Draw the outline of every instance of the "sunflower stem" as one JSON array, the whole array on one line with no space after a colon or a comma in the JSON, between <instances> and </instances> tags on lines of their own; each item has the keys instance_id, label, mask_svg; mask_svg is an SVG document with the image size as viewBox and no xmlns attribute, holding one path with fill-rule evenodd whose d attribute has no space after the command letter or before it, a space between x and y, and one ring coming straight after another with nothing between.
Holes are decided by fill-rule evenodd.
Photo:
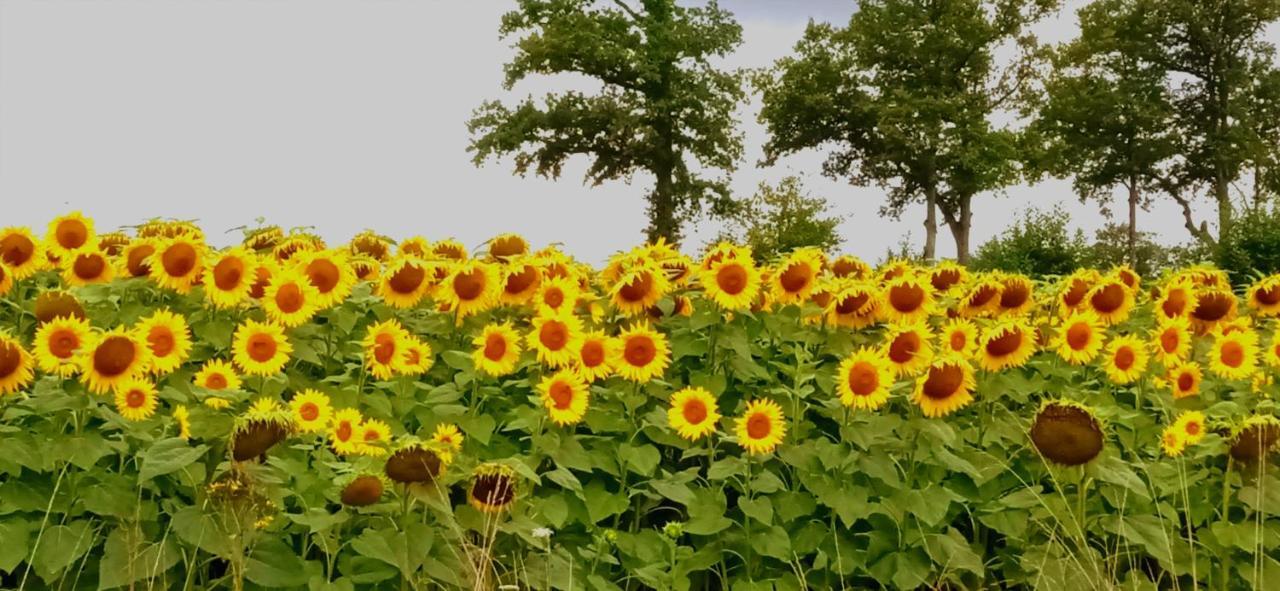
<instances>
[{"instance_id":1,"label":"sunflower stem","mask_svg":"<svg viewBox=\"0 0 1280 591\"><path fill-rule=\"evenodd\" d=\"M1230 480L1231 472L1233 465L1233 458L1228 452L1226 468L1224 472L1222 490L1219 520L1225 523L1229 523ZM1224 560L1220 562L1219 589L1227 590L1227 583L1230 573L1229 569L1230 561Z\"/></svg>"}]
</instances>

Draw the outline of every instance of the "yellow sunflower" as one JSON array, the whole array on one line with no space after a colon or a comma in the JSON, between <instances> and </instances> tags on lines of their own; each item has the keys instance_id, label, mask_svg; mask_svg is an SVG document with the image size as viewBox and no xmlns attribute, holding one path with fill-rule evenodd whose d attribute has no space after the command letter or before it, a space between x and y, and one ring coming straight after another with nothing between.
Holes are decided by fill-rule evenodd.
<instances>
[{"instance_id":1,"label":"yellow sunflower","mask_svg":"<svg viewBox=\"0 0 1280 591\"><path fill-rule=\"evenodd\" d=\"M862 410L876 410L886 403L895 377L895 370L885 358L882 351L866 347L862 347L844 359L839 367L836 381L841 403L852 408Z\"/></svg>"},{"instance_id":2,"label":"yellow sunflower","mask_svg":"<svg viewBox=\"0 0 1280 591\"><path fill-rule=\"evenodd\" d=\"M1034 287L1030 278L1022 275L1010 274L1001 276L1001 289L999 298L996 303L996 310L1000 315L1017 316L1024 315L1035 306Z\"/></svg>"},{"instance_id":3,"label":"yellow sunflower","mask_svg":"<svg viewBox=\"0 0 1280 591\"><path fill-rule=\"evenodd\" d=\"M585 381L589 383L609 377L613 372L610 350L614 342L602 332L594 331L585 334L578 347L578 353L575 367Z\"/></svg>"},{"instance_id":4,"label":"yellow sunflower","mask_svg":"<svg viewBox=\"0 0 1280 591\"><path fill-rule=\"evenodd\" d=\"M589 388L577 373L569 369L562 369L552 374L544 377L538 385L538 391L552 421L560 426L575 424L582 419L589 405Z\"/></svg>"},{"instance_id":5,"label":"yellow sunflower","mask_svg":"<svg viewBox=\"0 0 1280 591\"><path fill-rule=\"evenodd\" d=\"M56 318L40 326L35 335L33 350L34 356L41 371L62 377L68 377L79 371L81 364L80 356L91 335L90 325L86 320L72 316L65 316Z\"/></svg>"},{"instance_id":6,"label":"yellow sunflower","mask_svg":"<svg viewBox=\"0 0 1280 591\"><path fill-rule=\"evenodd\" d=\"M1008 368L1021 366L1034 354L1036 346L1036 338L1034 330L1024 322L1015 320L1005 320L988 327L983 333L979 341L980 365L986 371L998 371Z\"/></svg>"},{"instance_id":7,"label":"yellow sunflower","mask_svg":"<svg viewBox=\"0 0 1280 591\"><path fill-rule=\"evenodd\" d=\"M184 317L166 310L158 310L150 316L139 321L137 329L146 341L151 353L150 371L157 375L164 375L172 372L182 365L192 349L192 341L188 325Z\"/></svg>"},{"instance_id":8,"label":"yellow sunflower","mask_svg":"<svg viewBox=\"0 0 1280 591\"><path fill-rule=\"evenodd\" d=\"M417 338L409 337L404 342L402 358L401 371L404 375L417 376L428 372L434 364L434 353L429 344Z\"/></svg>"},{"instance_id":9,"label":"yellow sunflower","mask_svg":"<svg viewBox=\"0 0 1280 591\"><path fill-rule=\"evenodd\" d=\"M405 342L411 337L395 318L387 320L370 326L362 343L365 353L365 362L366 366L374 377L380 380L386 380L403 371Z\"/></svg>"},{"instance_id":10,"label":"yellow sunflower","mask_svg":"<svg viewBox=\"0 0 1280 591\"><path fill-rule=\"evenodd\" d=\"M110 282L114 277L114 268L105 254L93 244L84 248L66 253L61 261L62 273L62 281L69 286L82 286Z\"/></svg>"},{"instance_id":11,"label":"yellow sunflower","mask_svg":"<svg viewBox=\"0 0 1280 591\"><path fill-rule=\"evenodd\" d=\"M381 274L376 293L389 305L396 308L409 308L418 304L434 285L434 266L430 266L420 259L411 257L396 257Z\"/></svg>"},{"instance_id":12,"label":"yellow sunflower","mask_svg":"<svg viewBox=\"0 0 1280 591\"><path fill-rule=\"evenodd\" d=\"M1198 305L1198 298L1193 285L1188 282L1170 282L1163 287L1159 296L1155 301L1154 308L1158 319L1165 321L1180 318L1187 318Z\"/></svg>"},{"instance_id":13,"label":"yellow sunflower","mask_svg":"<svg viewBox=\"0 0 1280 591\"><path fill-rule=\"evenodd\" d=\"M526 338L528 347L536 352L538 360L549 367L558 368L570 365L574 360L583 331L581 320L571 313L557 313L555 314L540 314L532 320L531 329Z\"/></svg>"},{"instance_id":14,"label":"yellow sunflower","mask_svg":"<svg viewBox=\"0 0 1280 591\"><path fill-rule=\"evenodd\" d=\"M39 271L47 262L44 252L44 247L32 234L28 228L22 227L6 227L0 231L0 263L5 264L15 280L19 281L27 278Z\"/></svg>"},{"instance_id":15,"label":"yellow sunflower","mask_svg":"<svg viewBox=\"0 0 1280 591\"><path fill-rule=\"evenodd\" d=\"M927 325L920 323L907 323L909 324L890 325L887 329L881 349L881 354L887 361L897 376L905 376L916 375L928 365L933 354L931 342L932 336Z\"/></svg>"},{"instance_id":16,"label":"yellow sunflower","mask_svg":"<svg viewBox=\"0 0 1280 591\"><path fill-rule=\"evenodd\" d=\"M184 405L177 405L173 410L172 415L178 427L178 437L185 440L190 439L191 435L190 426L190 414L188 408Z\"/></svg>"},{"instance_id":17,"label":"yellow sunflower","mask_svg":"<svg viewBox=\"0 0 1280 591\"><path fill-rule=\"evenodd\" d=\"M463 434L456 425L443 423L437 426L432 435L431 440L439 446L439 455L442 462L446 464L452 463L454 454L460 453L465 438Z\"/></svg>"},{"instance_id":18,"label":"yellow sunflower","mask_svg":"<svg viewBox=\"0 0 1280 591\"><path fill-rule=\"evenodd\" d=\"M50 222L45 238L45 248L52 255L60 258L93 243L95 237L93 221L77 211L56 218Z\"/></svg>"},{"instance_id":19,"label":"yellow sunflower","mask_svg":"<svg viewBox=\"0 0 1280 591\"><path fill-rule=\"evenodd\" d=\"M881 308L885 317L891 321L903 324L913 323L927 318L933 307L933 297L929 286L918 278L909 274L904 274L892 279L884 286L881 298Z\"/></svg>"},{"instance_id":20,"label":"yellow sunflower","mask_svg":"<svg viewBox=\"0 0 1280 591\"><path fill-rule=\"evenodd\" d=\"M670 291L671 285L664 270L655 262L650 262L633 266L610 288L610 299L614 308L627 315L634 316L645 313Z\"/></svg>"},{"instance_id":21,"label":"yellow sunflower","mask_svg":"<svg viewBox=\"0 0 1280 591\"><path fill-rule=\"evenodd\" d=\"M1218 287L1216 288L1207 288L1197 291L1196 304L1190 313L1190 318L1193 328L1200 334L1206 333L1222 322L1228 322L1237 316L1237 299L1228 287Z\"/></svg>"},{"instance_id":22,"label":"yellow sunflower","mask_svg":"<svg viewBox=\"0 0 1280 591\"><path fill-rule=\"evenodd\" d=\"M492 377L498 377L509 374L514 371L521 353L520 337L510 323L510 322L499 324L489 324L482 329L481 334L474 338L472 342L476 348L471 355L475 368L481 372Z\"/></svg>"},{"instance_id":23,"label":"yellow sunflower","mask_svg":"<svg viewBox=\"0 0 1280 591\"><path fill-rule=\"evenodd\" d=\"M1183 317L1174 317L1159 324L1153 336L1153 349L1161 363L1167 367L1187 359L1190 353L1192 336L1189 321Z\"/></svg>"},{"instance_id":24,"label":"yellow sunflower","mask_svg":"<svg viewBox=\"0 0 1280 591\"><path fill-rule=\"evenodd\" d=\"M631 326L617 336L612 351L611 363L617 375L634 382L646 382L655 377L661 377L670 362L670 352L665 335L652 329L647 323L639 323Z\"/></svg>"},{"instance_id":25,"label":"yellow sunflower","mask_svg":"<svg viewBox=\"0 0 1280 591\"><path fill-rule=\"evenodd\" d=\"M524 305L535 297L541 287L542 277L542 271L532 258L520 257L507 264L503 286L500 296L501 303L515 306Z\"/></svg>"},{"instance_id":26,"label":"yellow sunflower","mask_svg":"<svg viewBox=\"0 0 1280 591\"><path fill-rule=\"evenodd\" d=\"M1104 371L1112 382L1121 385L1132 383L1139 379L1146 370L1149 356L1146 343L1137 337L1130 335L1124 335L1113 340L1108 347L1104 367Z\"/></svg>"},{"instance_id":27,"label":"yellow sunflower","mask_svg":"<svg viewBox=\"0 0 1280 591\"><path fill-rule=\"evenodd\" d=\"M1199 411L1188 411L1180 414L1174 423L1175 428L1182 434L1188 444L1193 445L1199 443L1204 437L1206 433L1205 423L1206 419L1204 413Z\"/></svg>"},{"instance_id":28,"label":"yellow sunflower","mask_svg":"<svg viewBox=\"0 0 1280 591\"><path fill-rule=\"evenodd\" d=\"M297 267L315 289L318 296L317 304L319 308L326 309L342 302L351 294L357 279L348 257L342 250L324 250L300 254L296 259Z\"/></svg>"},{"instance_id":29,"label":"yellow sunflower","mask_svg":"<svg viewBox=\"0 0 1280 591\"><path fill-rule=\"evenodd\" d=\"M699 279L705 294L721 309L733 311L747 309L757 299L761 284L759 271L751 259L725 258L713 264L710 268L699 273Z\"/></svg>"},{"instance_id":30,"label":"yellow sunflower","mask_svg":"<svg viewBox=\"0 0 1280 591\"><path fill-rule=\"evenodd\" d=\"M985 317L993 313L998 306L1002 285L999 281L991 277L978 276L973 278L965 288L956 309L959 316L967 318Z\"/></svg>"},{"instance_id":31,"label":"yellow sunflower","mask_svg":"<svg viewBox=\"0 0 1280 591\"><path fill-rule=\"evenodd\" d=\"M178 236L158 243L150 264L151 271L150 275L160 286L182 293L187 293L203 271L206 246L203 243L186 236Z\"/></svg>"},{"instance_id":32,"label":"yellow sunflower","mask_svg":"<svg viewBox=\"0 0 1280 591\"><path fill-rule=\"evenodd\" d=\"M86 345L85 353L81 360L81 379L91 392L102 394L114 389L121 383L139 377L148 369L150 362L150 349L146 343L145 337L136 330L128 330L123 327L119 327L111 331L92 337Z\"/></svg>"},{"instance_id":33,"label":"yellow sunflower","mask_svg":"<svg viewBox=\"0 0 1280 591\"><path fill-rule=\"evenodd\" d=\"M203 281L206 298L216 307L226 309L235 307L247 299L257 277L258 258L242 247L235 247L219 254L205 270Z\"/></svg>"},{"instance_id":34,"label":"yellow sunflower","mask_svg":"<svg viewBox=\"0 0 1280 591\"><path fill-rule=\"evenodd\" d=\"M774 401L767 399L757 399L748 403L744 412L736 421L735 432L738 443L751 455L771 453L784 438L787 430L781 407Z\"/></svg>"},{"instance_id":35,"label":"yellow sunflower","mask_svg":"<svg viewBox=\"0 0 1280 591\"><path fill-rule=\"evenodd\" d=\"M529 244L523 237L518 234L512 233L504 233L490 239L488 243L488 255L491 259L502 261L527 254L529 250Z\"/></svg>"},{"instance_id":36,"label":"yellow sunflower","mask_svg":"<svg viewBox=\"0 0 1280 591\"><path fill-rule=\"evenodd\" d=\"M1259 316L1268 317L1280 316L1280 275L1271 275L1254 283L1248 290L1246 295L1247 303Z\"/></svg>"},{"instance_id":37,"label":"yellow sunflower","mask_svg":"<svg viewBox=\"0 0 1280 591\"><path fill-rule=\"evenodd\" d=\"M404 239L399 242L396 247L396 255L403 257L413 257L423 259L435 256L431 251L431 242L421 235L416 235Z\"/></svg>"},{"instance_id":38,"label":"yellow sunflower","mask_svg":"<svg viewBox=\"0 0 1280 591\"><path fill-rule=\"evenodd\" d=\"M1185 398L1198 394L1202 376L1200 367L1194 363L1178 362L1169 370L1167 380L1172 394L1175 399Z\"/></svg>"},{"instance_id":39,"label":"yellow sunflower","mask_svg":"<svg viewBox=\"0 0 1280 591\"><path fill-rule=\"evenodd\" d=\"M268 317L276 323L286 328L297 327L309 321L319 309L320 295L318 291L302 273L290 269L274 274L265 289L261 303Z\"/></svg>"},{"instance_id":40,"label":"yellow sunflower","mask_svg":"<svg viewBox=\"0 0 1280 591\"><path fill-rule=\"evenodd\" d=\"M938 357L930 365L926 372L917 379L912 399L927 417L940 417L948 415L972 402L975 383L973 367L965 359L953 353Z\"/></svg>"},{"instance_id":41,"label":"yellow sunflower","mask_svg":"<svg viewBox=\"0 0 1280 591\"><path fill-rule=\"evenodd\" d=\"M1115 278L1106 278L1094 286L1086 296L1086 308L1095 313L1100 321L1105 325L1113 325L1126 320L1134 305L1134 294L1124 283Z\"/></svg>"},{"instance_id":42,"label":"yellow sunflower","mask_svg":"<svg viewBox=\"0 0 1280 591\"><path fill-rule=\"evenodd\" d=\"M1093 360L1101 350L1105 339L1105 330L1103 324L1093 312L1088 310L1075 311L1064 321L1057 335L1057 353L1064 360L1073 365L1083 365Z\"/></svg>"},{"instance_id":43,"label":"yellow sunflower","mask_svg":"<svg viewBox=\"0 0 1280 591\"><path fill-rule=\"evenodd\" d=\"M158 403L158 393L153 383L149 381L140 379L129 379L121 382L116 389L114 401L117 411L121 416L130 421L140 421L151 417L154 413Z\"/></svg>"},{"instance_id":44,"label":"yellow sunflower","mask_svg":"<svg viewBox=\"0 0 1280 591\"><path fill-rule=\"evenodd\" d=\"M293 349L280 326L273 323L248 320L236 329L232 346L234 363L247 375L267 376L280 372L288 361Z\"/></svg>"},{"instance_id":45,"label":"yellow sunflower","mask_svg":"<svg viewBox=\"0 0 1280 591\"><path fill-rule=\"evenodd\" d=\"M1227 379L1240 380L1247 379L1256 369L1258 352L1257 337L1256 333L1250 332L1233 332L1216 337L1209 353L1209 368L1214 374Z\"/></svg>"},{"instance_id":46,"label":"yellow sunflower","mask_svg":"<svg viewBox=\"0 0 1280 591\"><path fill-rule=\"evenodd\" d=\"M975 355L978 348L978 330L976 325L971 321L961 318L954 318L945 323L938 335L939 349L944 352L957 354L964 358L969 359Z\"/></svg>"},{"instance_id":47,"label":"yellow sunflower","mask_svg":"<svg viewBox=\"0 0 1280 591\"><path fill-rule=\"evenodd\" d=\"M359 438L358 427L364 421L361 413L355 409L348 408L334 411L328 430L329 444L335 453L342 456L355 455L361 453L361 442Z\"/></svg>"},{"instance_id":48,"label":"yellow sunflower","mask_svg":"<svg viewBox=\"0 0 1280 591\"><path fill-rule=\"evenodd\" d=\"M1163 453L1169 457L1176 457L1182 454L1186 446L1186 438L1177 426L1173 425L1169 425L1162 431L1160 441L1160 446Z\"/></svg>"},{"instance_id":49,"label":"yellow sunflower","mask_svg":"<svg viewBox=\"0 0 1280 591\"><path fill-rule=\"evenodd\" d=\"M581 291L578 284L574 279L567 277L547 277L541 284L537 293L533 299L535 312L540 315L570 312L574 309L581 295Z\"/></svg>"},{"instance_id":50,"label":"yellow sunflower","mask_svg":"<svg viewBox=\"0 0 1280 591\"><path fill-rule=\"evenodd\" d=\"M871 266L859 258L853 255L846 254L835 258L831 263L830 268L832 275L838 278L848 278L858 280L865 279L869 277L872 271Z\"/></svg>"},{"instance_id":51,"label":"yellow sunflower","mask_svg":"<svg viewBox=\"0 0 1280 591\"><path fill-rule=\"evenodd\" d=\"M240 390L241 380L232 364L226 361L218 359L211 359L206 362L193 378L193 384L211 391L232 390Z\"/></svg>"},{"instance_id":52,"label":"yellow sunflower","mask_svg":"<svg viewBox=\"0 0 1280 591\"><path fill-rule=\"evenodd\" d=\"M332 409L329 397L323 393L312 389L305 389L294 396L289 402L294 421L300 431L311 433L323 432L328 428L332 414Z\"/></svg>"},{"instance_id":53,"label":"yellow sunflower","mask_svg":"<svg viewBox=\"0 0 1280 591\"><path fill-rule=\"evenodd\" d=\"M448 304L450 309L456 313L459 320L478 313L491 309L498 301L504 285L496 265L476 260L471 260L457 264L437 292L439 300Z\"/></svg>"},{"instance_id":54,"label":"yellow sunflower","mask_svg":"<svg viewBox=\"0 0 1280 591\"><path fill-rule=\"evenodd\" d=\"M691 441L696 441L715 432L716 425L720 418L716 398L708 391L699 387L686 387L674 393L671 398L668 413L668 422L681 438Z\"/></svg>"},{"instance_id":55,"label":"yellow sunflower","mask_svg":"<svg viewBox=\"0 0 1280 591\"><path fill-rule=\"evenodd\" d=\"M431 246L431 255L438 258L453 261L466 261L469 256L466 247L459 241L452 239L446 239L435 242Z\"/></svg>"},{"instance_id":56,"label":"yellow sunflower","mask_svg":"<svg viewBox=\"0 0 1280 591\"><path fill-rule=\"evenodd\" d=\"M387 447L390 443L391 434L389 425L385 421L369 419L360 423L357 429L357 436L359 443L359 454L368 456L380 457L388 453Z\"/></svg>"},{"instance_id":57,"label":"yellow sunflower","mask_svg":"<svg viewBox=\"0 0 1280 591\"><path fill-rule=\"evenodd\" d=\"M1268 346L1263 353L1264 362L1268 366L1274 368L1280 368L1280 331L1273 332L1273 334Z\"/></svg>"},{"instance_id":58,"label":"yellow sunflower","mask_svg":"<svg viewBox=\"0 0 1280 591\"><path fill-rule=\"evenodd\" d=\"M26 387L34 379L33 362L32 356L23 348L19 342L0 332L0 395L7 395Z\"/></svg>"},{"instance_id":59,"label":"yellow sunflower","mask_svg":"<svg viewBox=\"0 0 1280 591\"><path fill-rule=\"evenodd\" d=\"M136 278L149 277L151 269L150 265L151 258L155 251L155 245L152 240L139 238L132 241L125 248L124 252L117 262L120 272L127 277Z\"/></svg>"},{"instance_id":60,"label":"yellow sunflower","mask_svg":"<svg viewBox=\"0 0 1280 591\"><path fill-rule=\"evenodd\" d=\"M875 286L867 282L858 280L844 282L836 291L827 306L828 321L838 326L856 329L872 325L877 321L881 304L879 291Z\"/></svg>"},{"instance_id":61,"label":"yellow sunflower","mask_svg":"<svg viewBox=\"0 0 1280 591\"><path fill-rule=\"evenodd\" d=\"M822 253L814 248L802 248L794 251L779 263L770 277L770 289L774 301L780 305L797 304L807 301L817 283L822 267Z\"/></svg>"}]
</instances>

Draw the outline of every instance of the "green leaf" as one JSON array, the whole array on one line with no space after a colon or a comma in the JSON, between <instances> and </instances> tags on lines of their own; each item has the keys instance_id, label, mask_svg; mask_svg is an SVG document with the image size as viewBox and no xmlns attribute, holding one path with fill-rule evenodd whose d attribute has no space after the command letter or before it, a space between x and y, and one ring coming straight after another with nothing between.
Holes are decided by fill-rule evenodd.
<instances>
[{"instance_id":1,"label":"green leaf","mask_svg":"<svg viewBox=\"0 0 1280 591\"><path fill-rule=\"evenodd\" d=\"M597 523L608 517L621 513L627 509L629 505L627 497L621 493L612 493L606 490L604 482L598 478L590 482L583 490L584 498L589 517L592 523Z\"/></svg>"},{"instance_id":2,"label":"green leaf","mask_svg":"<svg viewBox=\"0 0 1280 591\"><path fill-rule=\"evenodd\" d=\"M791 547L789 534L781 527L776 525L758 534L753 531L750 540L752 548L761 555L772 557L783 561L791 559Z\"/></svg>"},{"instance_id":3,"label":"green leaf","mask_svg":"<svg viewBox=\"0 0 1280 591\"><path fill-rule=\"evenodd\" d=\"M426 524L413 523L403 533L390 529L379 529L369 528L364 530L361 535L352 541L352 549L362 555L376 559L395 567L407 578L411 578L422 565L434 540L431 530Z\"/></svg>"},{"instance_id":4,"label":"green leaf","mask_svg":"<svg viewBox=\"0 0 1280 591\"><path fill-rule=\"evenodd\" d=\"M306 584L309 578L304 560L295 553L293 549L280 540L270 539L259 542L255 547L245 563L245 577L253 583L267 587L298 587Z\"/></svg>"},{"instance_id":5,"label":"green leaf","mask_svg":"<svg viewBox=\"0 0 1280 591\"><path fill-rule=\"evenodd\" d=\"M749 499L744 496L738 499L738 503L739 507L746 516L766 525L772 524L773 510L772 505L767 497L758 497L754 499Z\"/></svg>"},{"instance_id":6,"label":"green leaf","mask_svg":"<svg viewBox=\"0 0 1280 591\"><path fill-rule=\"evenodd\" d=\"M30 550L29 543L32 531L37 525L12 515L8 515L0 519L0 540L4 540L0 545L0 572L13 573L17 566L28 558Z\"/></svg>"},{"instance_id":7,"label":"green leaf","mask_svg":"<svg viewBox=\"0 0 1280 591\"><path fill-rule=\"evenodd\" d=\"M470 414L457 417L457 423L460 428L467 436L472 438L483 445L488 445L496 425L495 419L490 414Z\"/></svg>"},{"instance_id":8,"label":"green leaf","mask_svg":"<svg viewBox=\"0 0 1280 591\"><path fill-rule=\"evenodd\" d=\"M187 441L180 438L175 437L160 440L152 444L140 455L141 463L138 478L139 483L144 483L157 476L164 475L191 465L202 457L209 447L204 445L191 446Z\"/></svg>"},{"instance_id":9,"label":"green leaf","mask_svg":"<svg viewBox=\"0 0 1280 591\"><path fill-rule=\"evenodd\" d=\"M727 510L727 502L722 492L718 489L709 489L700 488L694 489L695 501L687 506L689 518L684 527L684 532L695 535L712 535L732 526L734 522L724 516Z\"/></svg>"},{"instance_id":10,"label":"green leaf","mask_svg":"<svg viewBox=\"0 0 1280 591\"><path fill-rule=\"evenodd\" d=\"M67 525L58 525L46 528L40 537L32 563L37 574L47 582L51 582L65 569L71 565L92 547L95 534L90 522L86 520L76 520Z\"/></svg>"},{"instance_id":11,"label":"green leaf","mask_svg":"<svg viewBox=\"0 0 1280 591\"><path fill-rule=\"evenodd\" d=\"M161 542L151 543L138 538L142 532L132 532L122 527L112 531L105 542L103 558L99 563L99 589L107 589L124 586L134 582L159 577L181 561L181 552L170 537Z\"/></svg>"},{"instance_id":12,"label":"green leaf","mask_svg":"<svg viewBox=\"0 0 1280 591\"><path fill-rule=\"evenodd\" d=\"M626 443L618 445L617 452L619 456L632 471L644 476L648 476L652 474L661 460L661 455L656 447L651 445L634 446Z\"/></svg>"}]
</instances>

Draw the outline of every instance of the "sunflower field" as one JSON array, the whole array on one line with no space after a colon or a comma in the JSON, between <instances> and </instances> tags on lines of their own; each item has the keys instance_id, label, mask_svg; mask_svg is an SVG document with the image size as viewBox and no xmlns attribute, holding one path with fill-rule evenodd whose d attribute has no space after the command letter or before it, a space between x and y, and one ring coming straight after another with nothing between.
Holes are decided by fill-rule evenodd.
<instances>
[{"instance_id":1,"label":"sunflower field","mask_svg":"<svg viewBox=\"0 0 1280 591\"><path fill-rule=\"evenodd\" d=\"M1280 368L1280 277L1264 277L1236 291L1221 271L1198 266L1147 279L1123 267L1045 279L971 272L953 263L868 265L856 258L801 249L774 261L757 261L745 247L719 243L696 259L660 242L617 254L600 270L506 233L472 250L453 240L391 239L365 231L343 246L269 225L246 230L241 244L215 249L192 222L155 220L122 232L98 233L90 219L74 213L53 220L42 235L20 226L0 230L0 587L23 589L690 589L1263 588L1280 584L1280 480L1269 468L1280 437L1272 378Z\"/></svg>"}]
</instances>

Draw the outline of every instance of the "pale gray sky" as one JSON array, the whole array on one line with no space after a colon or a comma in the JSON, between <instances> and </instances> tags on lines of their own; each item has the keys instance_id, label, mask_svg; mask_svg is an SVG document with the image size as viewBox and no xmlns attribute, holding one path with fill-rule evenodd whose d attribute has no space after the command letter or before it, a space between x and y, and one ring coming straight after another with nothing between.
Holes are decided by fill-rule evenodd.
<instances>
[{"instance_id":1,"label":"pale gray sky","mask_svg":"<svg viewBox=\"0 0 1280 591\"><path fill-rule=\"evenodd\" d=\"M496 34L500 15L514 4L507 0L0 0L0 224L42 227L53 215L81 209L107 230L155 215L198 219L216 244L224 230L262 218L286 226L313 226L334 244L369 226L397 238L420 234L432 239L453 236L472 246L503 230L524 233L536 246L557 240L571 253L593 263L642 240L647 179L588 187L580 182L585 160L574 163L561 180L511 177L509 161L476 168L470 163L465 122L480 101L497 97L517 98L585 82L565 79L523 83L507 96L500 92L501 67L512 51ZM732 183L738 193L749 195L760 181L800 174L812 192L828 197L847 218L841 227L847 250L875 261L908 232L920 242L922 208L909 209L899 222L877 218L880 190L853 187L818 176L821 153L801 154L768 169L755 168L765 136L752 103L741 112L748 151ZM722 4L739 15L746 40L730 66L763 67L790 50L810 16L843 23L856 5L847 1L726 0ZM1060 202L1072 212L1078 226L1090 232L1103 222L1093 205L1078 205L1066 181L1010 188L1008 197L981 196L975 206L974 247L992 235L1030 203L1045 208ZM1142 218L1142 227L1173 243L1187 239L1176 208L1163 204ZM1042 39L1068 39L1075 33L1073 9L1041 27ZM694 249L716 229L704 222L685 245ZM940 235L941 255L955 250L946 231Z\"/></svg>"}]
</instances>

